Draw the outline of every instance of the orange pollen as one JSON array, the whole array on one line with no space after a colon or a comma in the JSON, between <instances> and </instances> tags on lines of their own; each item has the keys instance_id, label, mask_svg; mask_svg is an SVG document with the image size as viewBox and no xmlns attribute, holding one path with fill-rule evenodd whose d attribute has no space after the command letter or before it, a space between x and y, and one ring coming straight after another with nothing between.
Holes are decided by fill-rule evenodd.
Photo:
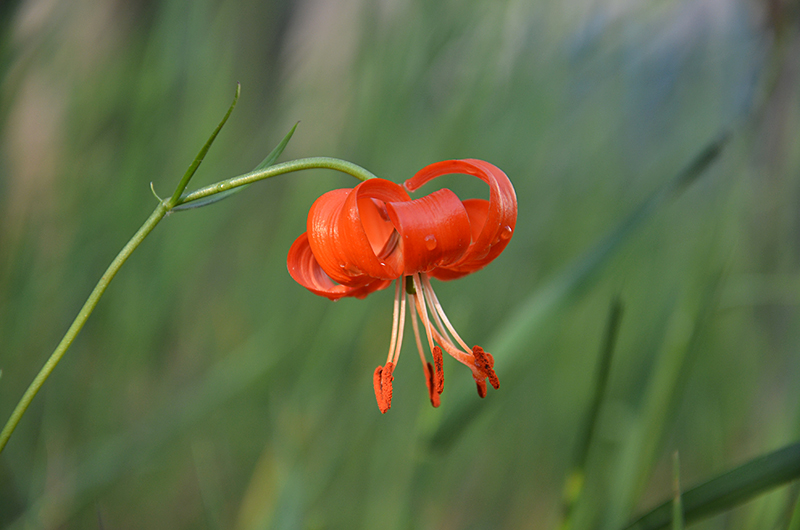
<instances>
[{"instance_id":1,"label":"orange pollen","mask_svg":"<svg viewBox=\"0 0 800 530\"><path fill-rule=\"evenodd\" d=\"M385 366L378 366L374 372L373 381L376 398L377 403L381 413L385 413L391 408L393 372L395 365L391 362L387 362Z\"/></svg>"},{"instance_id":2,"label":"orange pollen","mask_svg":"<svg viewBox=\"0 0 800 530\"><path fill-rule=\"evenodd\" d=\"M482 375L486 378L488 378L490 383L494 389L499 389L499 380L493 369L494 361L493 356L489 353L484 351L481 347L476 345L472 350L473 356L475 359L475 365Z\"/></svg>"},{"instance_id":3,"label":"orange pollen","mask_svg":"<svg viewBox=\"0 0 800 530\"><path fill-rule=\"evenodd\" d=\"M476 381L477 389L479 397L484 398L486 397L487 393L487 388L485 380L483 379L476 378L475 381Z\"/></svg>"},{"instance_id":4,"label":"orange pollen","mask_svg":"<svg viewBox=\"0 0 800 530\"><path fill-rule=\"evenodd\" d=\"M426 386L427 386L431 403L434 408L439 407L440 403L440 393L436 391L435 387L434 378L434 369L433 365L429 362L427 362L426 367Z\"/></svg>"},{"instance_id":5,"label":"orange pollen","mask_svg":"<svg viewBox=\"0 0 800 530\"><path fill-rule=\"evenodd\" d=\"M438 345L433 347L432 353L436 370L434 379L435 383L435 390L437 394L442 394L444 387L443 360L443 356L441 348Z\"/></svg>"}]
</instances>

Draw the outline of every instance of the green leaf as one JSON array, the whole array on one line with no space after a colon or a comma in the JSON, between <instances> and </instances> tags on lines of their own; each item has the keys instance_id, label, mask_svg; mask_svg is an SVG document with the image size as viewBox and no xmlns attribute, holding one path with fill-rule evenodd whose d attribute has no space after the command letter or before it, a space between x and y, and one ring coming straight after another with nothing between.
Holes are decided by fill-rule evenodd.
<instances>
[{"instance_id":1,"label":"green leaf","mask_svg":"<svg viewBox=\"0 0 800 530\"><path fill-rule=\"evenodd\" d=\"M189 182L199 167L208 151L230 116L238 101L241 91L241 84L237 82L237 86L234 98L228 110L221 121L203 146L182 178L177 188L168 202L168 208L172 208L179 203L180 198Z\"/></svg>"},{"instance_id":2,"label":"green leaf","mask_svg":"<svg viewBox=\"0 0 800 530\"><path fill-rule=\"evenodd\" d=\"M293 135L300 122L297 122L274 149L270 152L264 160L255 167L253 171L264 169L274 164L283 152Z\"/></svg>"},{"instance_id":3,"label":"green leaf","mask_svg":"<svg viewBox=\"0 0 800 530\"><path fill-rule=\"evenodd\" d=\"M573 518L575 509L582 495L585 482L587 461L594 437L601 407L604 401L609 378L613 355L620 326L623 307L620 297L615 297L611 305L601 351L601 355L595 374L593 388L593 397L586 415L581 425L574 451L572 462L572 468L567 478L562 497L562 506L563 520L561 530L567 530L573 526Z\"/></svg>"},{"instance_id":4,"label":"green leaf","mask_svg":"<svg viewBox=\"0 0 800 530\"><path fill-rule=\"evenodd\" d=\"M692 523L743 503L752 498L769 490L800 478L800 442L798 442L753 460L683 493L682 500L686 524ZM629 525L625 530L654 530L668 527L672 520L673 500L670 499Z\"/></svg>"},{"instance_id":5,"label":"green leaf","mask_svg":"<svg viewBox=\"0 0 800 530\"><path fill-rule=\"evenodd\" d=\"M178 211L198 208L218 202L231 196L247 188L250 184L223 191L215 194L195 201L180 204L172 209L172 211ZM253 169L253 171L258 171L266 168L274 164L282 153L293 135L299 122L297 122L282 140L269 154L266 158Z\"/></svg>"}]
</instances>

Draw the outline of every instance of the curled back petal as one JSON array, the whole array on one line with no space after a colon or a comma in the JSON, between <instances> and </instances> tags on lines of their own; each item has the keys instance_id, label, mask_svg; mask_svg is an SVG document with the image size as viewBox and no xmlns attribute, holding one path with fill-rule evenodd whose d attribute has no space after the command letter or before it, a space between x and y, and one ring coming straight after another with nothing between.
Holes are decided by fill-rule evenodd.
<instances>
[{"instance_id":1,"label":"curled back petal","mask_svg":"<svg viewBox=\"0 0 800 530\"><path fill-rule=\"evenodd\" d=\"M358 279L361 273L354 265L350 263L342 247L342 239L337 222L346 198L354 190L350 189L337 189L328 192L319 197L313 204L309 211L307 222L307 236L310 249L319 265L331 279L341 284L350 284Z\"/></svg>"},{"instance_id":2,"label":"curled back petal","mask_svg":"<svg viewBox=\"0 0 800 530\"><path fill-rule=\"evenodd\" d=\"M334 300L344 297L350 297L363 298L375 291L390 286L390 281L378 280L364 276L360 278L361 284L351 285L335 284L319 264L309 244L308 233L304 233L296 239L290 248L287 259L287 266L290 274L295 281L315 294Z\"/></svg>"},{"instance_id":3,"label":"curled back petal","mask_svg":"<svg viewBox=\"0 0 800 530\"><path fill-rule=\"evenodd\" d=\"M440 279L451 279L479 270L499 255L508 243L515 228L517 213L516 194L510 181L503 171L488 162L473 159L444 161L429 165L421 170L403 185L410 191L414 191L434 178L447 174L457 173L471 175L481 179L489 185L490 195L488 203L474 200L463 201L470 219L472 241L468 249L460 259L446 267L442 267L430 273Z\"/></svg>"},{"instance_id":4,"label":"curled back petal","mask_svg":"<svg viewBox=\"0 0 800 530\"><path fill-rule=\"evenodd\" d=\"M337 243L346 257L347 263L353 265L361 273L374 278L389 280L398 278L402 274L403 265L396 253L392 253L390 248L383 248L392 243L390 239L393 231L388 229L391 225L385 210L385 203L412 201L403 187L391 181L376 178L365 181L356 186L345 198L337 222Z\"/></svg>"},{"instance_id":5,"label":"curled back petal","mask_svg":"<svg viewBox=\"0 0 800 530\"><path fill-rule=\"evenodd\" d=\"M487 218L490 202L483 199L468 199L463 201L463 205L468 215L472 241L476 241L478 238ZM439 267L429 272L429 275L443 281L457 279L477 270L472 264L468 263L467 266L455 267L451 266L447 267ZM487 264L502 251L505 245L495 245L483 260Z\"/></svg>"},{"instance_id":6,"label":"curled back petal","mask_svg":"<svg viewBox=\"0 0 800 530\"><path fill-rule=\"evenodd\" d=\"M402 274L407 275L429 271L437 267L445 267L459 260L469 247L471 239L469 216L462 203L454 193L446 188L416 200L405 202L386 202L386 209L392 224L397 231L399 240L396 252L400 257L404 267Z\"/></svg>"}]
</instances>

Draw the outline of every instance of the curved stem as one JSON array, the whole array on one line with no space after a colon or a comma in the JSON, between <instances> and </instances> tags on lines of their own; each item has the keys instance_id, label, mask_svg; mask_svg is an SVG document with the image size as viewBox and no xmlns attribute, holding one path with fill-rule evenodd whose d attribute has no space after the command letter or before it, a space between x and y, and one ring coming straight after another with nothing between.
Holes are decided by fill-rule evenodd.
<instances>
[{"instance_id":1,"label":"curved stem","mask_svg":"<svg viewBox=\"0 0 800 530\"><path fill-rule=\"evenodd\" d=\"M2 452L10 437L29 405L82 328L111 281L126 260L165 215L169 211L164 203L160 203L155 210L118 254L109 266L91 293L61 341L30 385L12 413L8 421L0 434L0 452Z\"/></svg>"},{"instance_id":2,"label":"curved stem","mask_svg":"<svg viewBox=\"0 0 800 530\"><path fill-rule=\"evenodd\" d=\"M312 157L278 164L225 180L179 197L188 180L185 175L175 194L170 199L160 202L154 211L114 259L98 282L62 339L21 398L0 434L0 453L2 452L25 412L36 395L73 342L89 317L111 281L127 259L162 219L177 206L267 178L300 170L319 168L336 170L353 176L362 181L376 177L364 168L343 160L326 157ZM193 166L187 173L190 178L196 168Z\"/></svg>"},{"instance_id":3,"label":"curved stem","mask_svg":"<svg viewBox=\"0 0 800 530\"><path fill-rule=\"evenodd\" d=\"M300 170L320 168L321 169L333 169L352 176L362 181L376 177L371 172L355 164L344 160L328 157L310 157L277 164L228 179L202 188L182 196L175 205L178 205L201 199L218 193L268 178Z\"/></svg>"}]
</instances>

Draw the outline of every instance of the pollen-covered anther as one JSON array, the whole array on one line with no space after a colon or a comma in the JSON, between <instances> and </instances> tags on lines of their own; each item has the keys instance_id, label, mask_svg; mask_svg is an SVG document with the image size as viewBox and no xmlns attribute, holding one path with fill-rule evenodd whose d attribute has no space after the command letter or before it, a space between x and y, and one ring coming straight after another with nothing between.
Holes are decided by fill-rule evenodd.
<instances>
[{"instance_id":1,"label":"pollen-covered anther","mask_svg":"<svg viewBox=\"0 0 800 530\"><path fill-rule=\"evenodd\" d=\"M490 353L484 351L480 346L474 346L472 351L476 368L482 373L485 378L487 378L494 389L499 389L499 380L494 370L493 371L494 359Z\"/></svg>"},{"instance_id":2,"label":"pollen-covered anther","mask_svg":"<svg viewBox=\"0 0 800 530\"><path fill-rule=\"evenodd\" d=\"M426 385L428 389L429 395L430 400L433 407L435 408L439 407L440 403L440 392L437 392L435 386L435 381L434 366L430 362L426 362Z\"/></svg>"},{"instance_id":3,"label":"pollen-covered anther","mask_svg":"<svg viewBox=\"0 0 800 530\"><path fill-rule=\"evenodd\" d=\"M393 372L395 365L391 362L387 362L385 366L378 366L374 372L373 381L376 400L381 413L385 413L391 408Z\"/></svg>"},{"instance_id":4,"label":"pollen-covered anther","mask_svg":"<svg viewBox=\"0 0 800 530\"><path fill-rule=\"evenodd\" d=\"M477 387L478 394L480 398L485 398L487 394L487 388L486 384L485 379L477 377L473 374Z\"/></svg>"},{"instance_id":5,"label":"pollen-covered anther","mask_svg":"<svg viewBox=\"0 0 800 530\"><path fill-rule=\"evenodd\" d=\"M435 392L440 395L444 389L443 357L442 349L437 345L432 350L435 368L435 374L434 378L435 386Z\"/></svg>"}]
</instances>

